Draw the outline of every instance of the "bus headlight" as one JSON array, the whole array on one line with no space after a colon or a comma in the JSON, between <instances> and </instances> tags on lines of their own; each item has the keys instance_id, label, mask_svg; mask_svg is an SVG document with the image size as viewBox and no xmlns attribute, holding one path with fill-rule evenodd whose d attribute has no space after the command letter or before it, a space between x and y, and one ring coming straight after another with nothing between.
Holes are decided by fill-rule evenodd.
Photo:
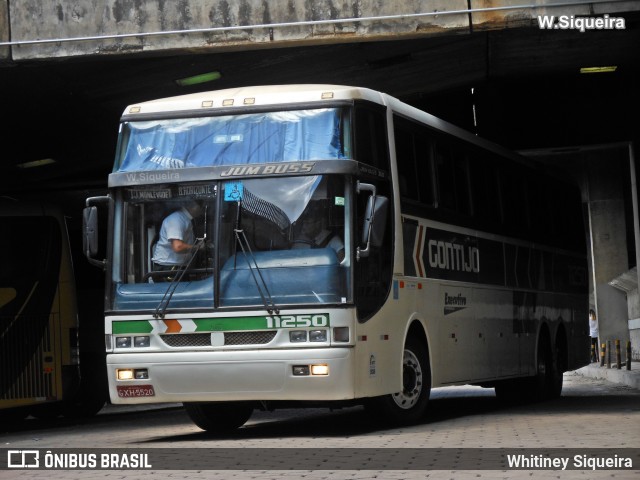
<instances>
[{"instance_id":1,"label":"bus headlight","mask_svg":"<svg viewBox=\"0 0 640 480\"><path fill-rule=\"evenodd\" d=\"M329 376L329 366L326 364L315 364L313 365L296 365L292 366L292 372L294 376Z\"/></svg>"},{"instance_id":2,"label":"bus headlight","mask_svg":"<svg viewBox=\"0 0 640 480\"><path fill-rule=\"evenodd\" d=\"M322 376L330 375L329 374L329 366L325 364L319 364L315 365L311 365L311 375Z\"/></svg>"},{"instance_id":3,"label":"bus headlight","mask_svg":"<svg viewBox=\"0 0 640 480\"><path fill-rule=\"evenodd\" d=\"M142 348L150 346L150 336L137 336L133 337L116 337L115 348L121 348L140 347Z\"/></svg>"},{"instance_id":4,"label":"bus headlight","mask_svg":"<svg viewBox=\"0 0 640 480\"><path fill-rule=\"evenodd\" d=\"M144 380L149 379L148 369L116 369L116 378L118 381L137 380Z\"/></svg>"},{"instance_id":5,"label":"bus headlight","mask_svg":"<svg viewBox=\"0 0 640 480\"><path fill-rule=\"evenodd\" d=\"M327 340L327 330L322 329L324 330L311 330L309 333L309 338L310 342L326 342Z\"/></svg>"},{"instance_id":6,"label":"bus headlight","mask_svg":"<svg viewBox=\"0 0 640 480\"><path fill-rule=\"evenodd\" d=\"M149 347L150 345L150 337L148 336L138 336L134 337L134 346L137 347Z\"/></svg>"},{"instance_id":7,"label":"bus headlight","mask_svg":"<svg viewBox=\"0 0 640 480\"><path fill-rule=\"evenodd\" d=\"M306 342L307 340L307 332L303 330L293 330L289 332L290 342L293 343L297 343Z\"/></svg>"},{"instance_id":8,"label":"bus headlight","mask_svg":"<svg viewBox=\"0 0 640 480\"><path fill-rule=\"evenodd\" d=\"M117 380L123 381L126 380L133 380L134 378L134 370L132 369L116 369L116 376Z\"/></svg>"}]
</instances>

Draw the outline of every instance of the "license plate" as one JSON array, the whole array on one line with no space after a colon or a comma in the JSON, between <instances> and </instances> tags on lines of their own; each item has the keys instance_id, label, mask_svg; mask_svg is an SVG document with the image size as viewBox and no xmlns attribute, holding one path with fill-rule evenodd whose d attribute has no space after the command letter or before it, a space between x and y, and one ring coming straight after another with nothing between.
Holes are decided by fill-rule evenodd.
<instances>
[{"instance_id":1,"label":"license plate","mask_svg":"<svg viewBox=\"0 0 640 480\"><path fill-rule=\"evenodd\" d=\"M120 398L147 397L155 396L155 392L152 385L131 385L127 386L117 386L117 391Z\"/></svg>"}]
</instances>

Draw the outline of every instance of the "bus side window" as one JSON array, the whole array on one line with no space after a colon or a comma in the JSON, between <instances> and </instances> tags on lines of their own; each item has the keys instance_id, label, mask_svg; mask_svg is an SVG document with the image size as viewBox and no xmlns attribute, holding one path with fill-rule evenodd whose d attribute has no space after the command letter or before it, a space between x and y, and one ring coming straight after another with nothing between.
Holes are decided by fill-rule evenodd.
<instances>
[{"instance_id":1,"label":"bus side window","mask_svg":"<svg viewBox=\"0 0 640 480\"><path fill-rule=\"evenodd\" d=\"M490 156L486 155L479 151L474 151L472 155L469 166L470 170L473 206L473 215L478 218L481 222L497 226L502 223L502 216L500 203L499 186L499 176L495 165Z\"/></svg>"},{"instance_id":2,"label":"bus side window","mask_svg":"<svg viewBox=\"0 0 640 480\"><path fill-rule=\"evenodd\" d=\"M461 214L468 216L472 214L471 203L470 178L469 171L469 160L466 152L462 150L455 152L454 161L454 179L456 198L456 211Z\"/></svg>"},{"instance_id":3,"label":"bus side window","mask_svg":"<svg viewBox=\"0 0 640 480\"><path fill-rule=\"evenodd\" d=\"M361 103L357 103L355 110L355 159L360 162L370 165L384 171L389 172L388 139L386 128L385 108L378 106Z\"/></svg>"},{"instance_id":4,"label":"bus side window","mask_svg":"<svg viewBox=\"0 0 640 480\"><path fill-rule=\"evenodd\" d=\"M435 163L437 175L437 194L438 200L437 204L438 208L443 208L454 211L455 209L455 190L453 165L451 151L444 144L437 142L435 146Z\"/></svg>"},{"instance_id":5,"label":"bus side window","mask_svg":"<svg viewBox=\"0 0 640 480\"><path fill-rule=\"evenodd\" d=\"M416 201L420 199L418 190L415 153L413 140L413 136L410 131L400 126L399 121L394 120L396 155L398 171L398 180L401 198Z\"/></svg>"},{"instance_id":6,"label":"bus side window","mask_svg":"<svg viewBox=\"0 0 640 480\"><path fill-rule=\"evenodd\" d=\"M355 291L358 319L362 322L366 321L385 303L391 288L393 257L393 221L390 213L387 219L383 243L380 247L372 247L370 255L360 260L355 263ZM356 103L355 114L355 159L385 172L389 172L389 152L385 108L365 103ZM359 230L355 236L355 240L362 238L363 217L369 192L361 192L356 201L356 220ZM390 178L387 174L386 178L374 181L378 194L392 200ZM364 183L369 183L371 179L363 179ZM389 212L394 211L390 205Z\"/></svg>"},{"instance_id":7,"label":"bus side window","mask_svg":"<svg viewBox=\"0 0 640 480\"><path fill-rule=\"evenodd\" d=\"M428 128L397 116L394 119L394 131L397 163L398 167L400 194L403 199L429 206L433 206L432 144L430 140Z\"/></svg>"},{"instance_id":8,"label":"bus side window","mask_svg":"<svg viewBox=\"0 0 640 480\"><path fill-rule=\"evenodd\" d=\"M526 190L525 178L519 175L515 172L505 167L501 173L501 196L504 226L510 229L509 234L519 236L523 235L528 231L529 219L529 211Z\"/></svg>"}]
</instances>

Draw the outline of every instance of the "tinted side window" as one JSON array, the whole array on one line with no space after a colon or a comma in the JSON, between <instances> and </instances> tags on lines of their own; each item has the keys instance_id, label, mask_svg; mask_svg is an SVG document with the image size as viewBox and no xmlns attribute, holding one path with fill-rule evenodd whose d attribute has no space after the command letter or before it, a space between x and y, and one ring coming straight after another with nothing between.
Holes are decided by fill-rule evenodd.
<instances>
[{"instance_id":1,"label":"tinted side window","mask_svg":"<svg viewBox=\"0 0 640 480\"><path fill-rule=\"evenodd\" d=\"M362 322L366 321L380 309L388 297L391 287L393 260L393 197L389 175L384 178L362 177L363 182L372 183L376 186L377 194L388 199L388 208L382 245L378 247L372 246L369 256L356 262L354 268L354 276L355 294L358 318ZM389 155L385 108L371 104L357 103L355 109L355 159L389 173ZM354 249L361 245L363 233L362 229L364 225L363 219L369 192L364 191L357 195L355 210L356 233Z\"/></svg>"},{"instance_id":2,"label":"tinted side window","mask_svg":"<svg viewBox=\"0 0 640 480\"><path fill-rule=\"evenodd\" d=\"M488 223L494 226L499 225L502 221L502 212L500 203L499 178L495 164L489 155L479 151L474 151L469 163L470 171L473 202L473 215L484 223Z\"/></svg>"},{"instance_id":3,"label":"tinted side window","mask_svg":"<svg viewBox=\"0 0 640 480\"><path fill-rule=\"evenodd\" d=\"M455 147L444 141L437 141L435 148L435 160L437 175L438 197L438 206L466 216L471 215L471 199L469 161L468 155L466 150L459 146Z\"/></svg>"},{"instance_id":4,"label":"tinted side window","mask_svg":"<svg viewBox=\"0 0 640 480\"><path fill-rule=\"evenodd\" d=\"M358 161L388 172L389 171L388 148L385 111L385 107L362 103L355 106L355 159Z\"/></svg>"},{"instance_id":5,"label":"tinted side window","mask_svg":"<svg viewBox=\"0 0 640 480\"><path fill-rule=\"evenodd\" d=\"M398 180L401 198L430 206L434 204L432 169L432 145L428 128L422 125L396 116L394 120L394 129L396 156L399 177Z\"/></svg>"}]
</instances>

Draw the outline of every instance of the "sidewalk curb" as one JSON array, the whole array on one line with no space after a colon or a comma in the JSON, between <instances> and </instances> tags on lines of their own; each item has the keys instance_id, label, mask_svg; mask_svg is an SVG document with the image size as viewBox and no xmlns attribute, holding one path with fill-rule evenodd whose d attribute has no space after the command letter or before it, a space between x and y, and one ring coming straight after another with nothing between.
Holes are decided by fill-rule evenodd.
<instances>
[{"instance_id":1,"label":"sidewalk curb","mask_svg":"<svg viewBox=\"0 0 640 480\"><path fill-rule=\"evenodd\" d=\"M640 364L636 363L632 365L632 370L626 370L625 366L621 369L602 367L599 364L595 363L579 369L574 372L578 374L587 377L606 380L610 382L626 385L632 388L640 390Z\"/></svg>"}]
</instances>

